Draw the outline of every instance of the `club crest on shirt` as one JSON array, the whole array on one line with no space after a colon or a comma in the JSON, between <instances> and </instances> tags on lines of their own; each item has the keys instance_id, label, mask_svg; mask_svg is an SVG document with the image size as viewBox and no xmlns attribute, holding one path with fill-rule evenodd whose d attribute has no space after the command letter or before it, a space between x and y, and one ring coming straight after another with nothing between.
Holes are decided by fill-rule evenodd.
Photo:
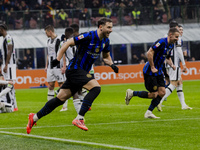
<instances>
[{"instance_id":1,"label":"club crest on shirt","mask_svg":"<svg viewBox=\"0 0 200 150\"><path fill-rule=\"evenodd\" d=\"M89 78L92 78L92 75L90 74L85 75Z\"/></svg>"},{"instance_id":2,"label":"club crest on shirt","mask_svg":"<svg viewBox=\"0 0 200 150\"><path fill-rule=\"evenodd\" d=\"M157 90L157 86L155 86L154 85L153 90Z\"/></svg>"},{"instance_id":3,"label":"club crest on shirt","mask_svg":"<svg viewBox=\"0 0 200 150\"><path fill-rule=\"evenodd\" d=\"M95 52L96 51L97 54L99 52L99 48L96 48Z\"/></svg>"},{"instance_id":4,"label":"club crest on shirt","mask_svg":"<svg viewBox=\"0 0 200 150\"><path fill-rule=\"evenodd\" d=\"M79 40L84 38L84 36L83 35L79 35L78 38Z\"/></svg>"}]
</instances>

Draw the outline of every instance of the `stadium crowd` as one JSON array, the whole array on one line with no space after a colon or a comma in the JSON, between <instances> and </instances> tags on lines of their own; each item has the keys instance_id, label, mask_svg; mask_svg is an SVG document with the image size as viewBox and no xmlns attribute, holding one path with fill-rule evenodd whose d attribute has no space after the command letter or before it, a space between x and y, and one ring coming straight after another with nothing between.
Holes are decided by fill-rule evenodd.
<instances>
[{"instance_id":1,"label":"stadium crowd","mask_svg":"<svg viewBox=\"0 0 200 150\"><path fill-rule=\"evenodd\" d=\"M123 25L142 24L155 23L168 23L168 20L179 18L183 18L193 19L198 15L196 10L200 3L199 0L130 0L91 0L71 0L40 0L36 1L22 0L5 0L0 2L0 12L3 12L0 18L0 22L8 24L14 29L25 28L36 28L39 26L39 22L41 22L40 27L44 27L48 24L56 24L56 27L65 27L72 23L68 18L76 18L72 21L78 22L81 27L87 26L91 26L92 23L95 24L97 20L96 18L106 16L104 17L112 18L114 25L120 24Z\"/></svg>"}]
</instances>

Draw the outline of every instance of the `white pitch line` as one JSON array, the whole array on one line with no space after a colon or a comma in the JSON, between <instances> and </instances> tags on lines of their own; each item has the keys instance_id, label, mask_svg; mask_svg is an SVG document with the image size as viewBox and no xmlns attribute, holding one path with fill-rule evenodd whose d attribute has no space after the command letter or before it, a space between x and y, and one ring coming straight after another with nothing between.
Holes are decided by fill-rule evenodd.
<instances>
[{"instance_id":1,"label":"white pitch line","mask_svg":"<svg viewBox=\"0 0 200 150\"><path fill-rule=\"evenodd\" d=\"M200 118L180 118L176 119L149 119L137 121L128 121L116 122L100 123L90 124L86 124L91 126L94 125L96 126L101 125L110 125L115 124L113 125L120 124L125 124L129 123L127 124L135 123L150 122L161 122L174 121L189 120L200 120ZM66 125L50 126L35 126L32 128L51 128L56 127L54 128L61 127L74 126L71 124L66 124ZM0 130L4 130L15 129L26 129L26 127L12 127L10 128L0 128Z\"/></svg>"},{"instance_id":2,"label":"white pitch line","mask_svg":"<svg viewBox=\"0 0 200 150\"><path fill-rule=\"evenodd\" d=\"M50 137L35 135L31 135L20 133L8 132L4 131L0 131L0 133L5 134L14 135L18 135L27 137L31 137L41 139L46 139L50 140L59 141L73 143L83 144L96 146L100 146L110 148L114 148L128 150L144 150L144 149L129 147L118 146L116 145L106 144L91 142L81 141L68 139L64 139L60 138Z\"/></svg>"}]
</instances>

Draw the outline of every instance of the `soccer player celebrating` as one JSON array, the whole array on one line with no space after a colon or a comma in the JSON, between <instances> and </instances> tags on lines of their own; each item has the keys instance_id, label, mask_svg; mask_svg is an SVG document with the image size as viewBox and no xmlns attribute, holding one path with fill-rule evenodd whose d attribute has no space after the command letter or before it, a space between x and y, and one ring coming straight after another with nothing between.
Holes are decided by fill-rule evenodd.
<instances>
[{"instance_id":1,"label":"soccer player celebrating","mask_svg":"<svg viewBox=\"0 0 200 150\"><path fill-rule=\"evenodd\" d=\"M53 66L51 65L51 61L57 57L57 53L59 49L60 41L60 40L57 35L56 35L54 31L54 27L51 25L49 25L45 27L45 32L48 38L49 38L47 42L47 50L48 52L47 57L45 70L47 73L48 91L47 101L53 98L54 98L54 93L55 81L57 81L59 86L60 87L66 79L65 74L64 75L66 68L66 62L65 57L63 57L63 61L59 62L61 63L57 64L57 66Z\"/></svg>"},{"instance_id":2,"label":"soccer player celebrating","mask_svg":"<svg viewBox=\"0 0 200 150\"><path fill-rule=\"evenodd\" d=\"M1 71L5 80L8 81L12 81L16 80L16 60L14 44L13 38L7 33L7 26L4 24L0 24L0 36L3 36L3 42L1 50L2 58L2 62ZM18 111L18 109L15 94L15 90L13 85L12 84L12 88L8 87L3 91L4 93L5 94L10 92L13 93L14 97L14 111Z\"/></svg>"},{"instance_id":3,"label":"soccer player celebrating","mask_svg":"<svg viewBox=\"0 0 200 150\"><path fill-rule=\"evenodd\" d=\"M73 95L79 90L83 87L90 91L86 96L85 96L80 110L78 116L71 122L77 127L86 131L88 130L84 123L84 117L86 113L91 106L96 97L100 94L101 88L99 84L89 72L93 64L103 51L103 61L113 69L115 73L118 73L118 67L114 65L110 55L109 36L112 31L113 24L111 19L107 18L101 18L98 22L98 29L95 31L91 31L72 38L65 42L62 47L56 59L52 61L52 66L56 66L60 61L68 47L71 46L77 45L78 49L74 57L71 61L66 71L66 75L67 79L61 88L57 96L46 103L44 107L40 111L35 114L31 113L29 115L29 120L27 126L27 133L30 133L33 125L40 119L44 116L50 113L57 107L63 104L65 100L69 98Z\"/></svg>"},{"instance_id":4,"label":"soccer player celebrating","mask_svg":"<svg viewBox=\"0 0 200 150\"><path fill-rule=\"evenodd\" d=\"M181 71L185 72L187 68L185 62L182 49L182 45L183 41L182 41L181 37L183 33L183 27L180 25L178 25L178 27L180 34L178 41L174 44L174 48L171 53L171 57L173 62L176 67L176 70L174 70L168 66L167 67L167 71L169 75L170 83L170 84L166 89L166 93L165 95L160 102L160 103L157 108L158 108L159 111L162 111L162 104L165 98L167 98L176 88L177 94L179 99L183 110L192 109L192 108L188 106L185 102L185 100L183 90L182 88L183 86L181 75L180 61L181 61L183 66L183 70Z\"/></svg>"},{"instance_id":5,"label":"soccer player celebrating","mask_svg":"<svg viewBox=\"0 0 200 150\"><path fill-rule=\"evenodd\" d=\"M177 42L179 35L179 31L175 28L171 28L168 33L168 35L166 38L162 38L156 41L153 45L148 51L147 53L148 61L144 67L143 70L144 80L146 89L150 92L144 91L134 91L130 89L127 89L126 94L125 101L127 105L128 105L130 101L133 96L137 96L143 98L147 98L152 99L151 103L149 107L144 116L146 118L160 118L155 116L152 112L154 109L160 102L162 98L165 94L165 85L163 75L162 67L165 60L165 58L167 62L175 71L176 67L173 64L173 63L170 57L171 49L172 51L175 42Z\"/></svg>"}]
</instances>

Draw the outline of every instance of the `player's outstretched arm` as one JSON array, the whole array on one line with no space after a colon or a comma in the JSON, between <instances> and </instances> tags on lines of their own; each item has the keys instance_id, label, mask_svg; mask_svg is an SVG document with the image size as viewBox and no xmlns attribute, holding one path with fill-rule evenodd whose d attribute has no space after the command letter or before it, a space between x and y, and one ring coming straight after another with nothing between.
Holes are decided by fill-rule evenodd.
<instances>
[{"instance_id":1,"label":"player's outstretched arm","mask_svg":"<svg viewBox=\"0 0 200 150\"><path fill-rule=\"evenodd\" d=\"M186 65L183 54L182 47L177 47L177 50L178 56L182 63L183 69L182 71L185 72L187 69Z\"/></svg>"},{"instance_id":2,"label":"player's outstretched arm","mask_svg":"<svg viewBox=\"0 0 200 150\"><path fill-rule=\"evenodd\" d=\"M114 64L111 58L110 53L110 52L105 53L107 52L103 52L103 61L104 61L106 65L108 65L113 69L115 73L118 73L119 72L119 68L115 65Z\"/></svg>"},{"instance_id":3,"label":"player's outstretched arm","mask_svg":"<svg viewBox=\"0 0 200 150\"><path fill-rule=\"evenodd\" d=\"M167 58L166 59L167 64L169 64L173 69L174 71L176 68L176 67L173 63L171 59L171 57Z\"/></svg>"}]
</instances>

